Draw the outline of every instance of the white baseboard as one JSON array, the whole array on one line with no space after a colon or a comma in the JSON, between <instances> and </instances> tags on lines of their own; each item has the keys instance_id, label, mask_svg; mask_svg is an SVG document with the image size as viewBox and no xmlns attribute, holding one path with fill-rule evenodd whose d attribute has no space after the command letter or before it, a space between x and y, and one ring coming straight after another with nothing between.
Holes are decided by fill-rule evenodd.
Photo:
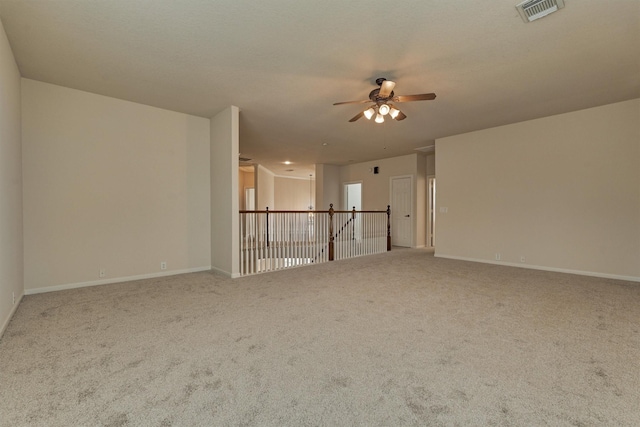
<instances>
[{"instance_id":1,"label":"white baseboard","mask_svg":"<svg viewBox=\"0 0 640 427\"><path fill-rule=\"evenodd\" d=\"M213 266L211 266L211 270L215 272L223 275L227 277L232 278L232 274L229 272Z\"/></svg>"},{"instance_id":2,"label":"white baseboard","mask_svg":"<svg viewBox=\"0 0 640 427\"><path fill-rule=\"evenodd\" d=\"M236 278L241 277L241 274L239 273L231 273L225 270L223 270L213 266L211 266L211 270L218 273L230 278Z\"/></svg>"},{"instance_id":3,"label":"white baseboard","mask_svg":"<svg viewBox=\"0 0 640 427\"><path fill-rule=\"evenodd\" d=\"M604 273L558 268L520 263L516 263L488 260L439 254L435 253L435 257L466 261L514 267L538 270L571 274L620 280L636 282L640 282L640 277L616 275Z\"/></svg>"},{"instance_id":4,"label":"white baseboard","mask_svg":"<svg viewBox=\"0 0 640 427\"><path fill-rule=\"evenodd\" d=\"M14 305L13 306L8 316L5 320L0 328L0 337L1 339L17 309L21 302L24 295L20 295L18 299Z\"/></svg>"},{"instance_id":5,"label":"white baseboard","mask_svg":"<svg viewBox=\"0 0 640 427\"><path fill-rule=\"evenodd\" d=\"M144 274L132 276L120 277L67 284L45 287L30 289L25 289L25 295L29 295L50 292L87 287L118 283L153 278L177 275L182 274L212 270L210 266L187 269L166 271L165 272Z\"/></svg>"}]
</instances>

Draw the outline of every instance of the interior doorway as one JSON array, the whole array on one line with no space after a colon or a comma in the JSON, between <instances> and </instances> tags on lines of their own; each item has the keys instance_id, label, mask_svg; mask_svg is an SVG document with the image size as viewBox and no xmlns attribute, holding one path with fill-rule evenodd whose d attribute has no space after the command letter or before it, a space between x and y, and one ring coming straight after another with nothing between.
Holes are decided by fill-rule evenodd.
<instances>
[{"instance_id":1,"label":"interior doorway","mask_svg":"<svg viewBox=\"0 0 640 427\"><path fill-rule=\"evenodd\" d=\"M362 210L362 182L356 182L354 183L348 183L344 184L344 210L350 210L355 209L357 212ZM357 215L354 221L353 226L354 239L359 240L362 238L362 219L360 215Z\"/></svg>"},{"instance_id":2,"label":"interior doorway","mask_svg":"<svg viewBox=\"0 0 640 427\"><path fill-rule=\"evenodd\" d=\"M362 210L362 182L356 182L354 183L348 183L344 184L344 210L351 210L355 208L356 212Z\"/></svg>"}]
</instances>

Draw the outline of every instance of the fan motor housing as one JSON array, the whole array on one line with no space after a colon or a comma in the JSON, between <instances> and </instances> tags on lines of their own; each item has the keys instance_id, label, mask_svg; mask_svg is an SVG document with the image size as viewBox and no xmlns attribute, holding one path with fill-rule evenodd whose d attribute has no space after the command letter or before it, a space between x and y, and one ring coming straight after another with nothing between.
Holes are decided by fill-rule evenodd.
<instances>
[{"instance_id":1,"label":"fan motor housing","mask_svg":"<svg viewBox=\"0 0 640 427\"><path fill-rule=\"evenodd\" d=\"M377 103L381 101L386 101L391 99L395 96L393 90L389 95L388 97L381 97L379 96L380 88L379 88L372 90L369 95L369 99L373 102Z\"/></svg>"}]
</instances>

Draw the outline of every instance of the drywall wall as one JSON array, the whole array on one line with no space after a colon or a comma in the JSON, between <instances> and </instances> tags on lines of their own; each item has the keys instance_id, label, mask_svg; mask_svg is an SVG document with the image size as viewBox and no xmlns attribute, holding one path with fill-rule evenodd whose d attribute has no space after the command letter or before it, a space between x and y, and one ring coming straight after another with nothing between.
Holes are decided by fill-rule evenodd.
<instances>
[{"instance_id":1,"label":"drywall wall","mask_svg":"<svg viewBox=\"0 0 640 427\"><path fill-rule=\"evenodd\" d=\"M439 139L436 143L438 222L436 256L477 260L640 280L640 99Z\"/></svg>"},{"instance_id":2,"label":"drywall wall","mask_svg":"<svg viewBox=\"0 0 640 427\"><path fill-rule=\"evenodd\" d=\"M335 209L340 209L341 203L342 204L340 175L341 167L336 165L322 164L315 164L316 174L316 187L315 192L316 200L315 202L316 210L328 210L333 203Z\"/></svg>"},{"instance_id":3,"label":"drywall wall","mask_svg":"<svg viewBox=\"0 0 640 427\"><path fill-rule=\"evenodd\" d=\"M241 170L238 176L238 206L241 211L247 209L245 198L245 190L251 188L255 189L256 183L255 172L246 172ZM253 203L255 206L255 195L254 197Z\"/></svg>"},{"instance_id":4,"label":"drywall wall","mask_svg":"<svg viewBox=\"0 0 640 427\"><path fill-rule=\"evenodd\" d=\"M436 157L434 153L433 153L426 156L426 170L427 176L431 176L436 174L435 165L435 159Z\"/></svg>"},{"instance_id":5,"label":"drywall wall","mask_svg":"<svg viewBox=\"0 0 640 427\"><path fill-rule=\"evenodd\" d=\"M25 288L29 293L210 268L209 157L209 120L22 78L22 125L23 147ZM161 262L166 262L166 270L161 270Z\"/></svg>"},{"instance_id":6,"label":"drywall wall","mask_svg":"<svg viewBox=\"0 0 640 427\"><path fill-rule=\"evenodd\" d=\"M22 169L21 138L21 78L3 27L0 21L0 337L1 337L24 292L23 279Z\"/></svg>"},{"instance_id":7,"label":"drywall wall","mask_svg":"<svg viewBox=\"0 0 640 427\"><path fill-rule=\"evenodd\" d=\"M239 208L241 210L245 210L247 209L245 201L245 190L251 188L255 188L255 172L249 172L240 170L239 173L238 194ZM255 204L255 196L254 198L254 206Z\"/></svg>"},{"instance_id":8,"label":"drywall wall","mask_svg":"<svg viewBox=\"0 0 640 427\"><path fill-rule=\"evenodd\" d=\"M417 170L417 166L418 154L407 155L367 162L352 164L341 167L341 185L348 182L353 182L362 181L362 185L363 210L386 210L388 204L390 199L390 178L395 176L412 175L415 177ZM373 174L373 168L378 167L379 174Z\"/></svg>"},{"instance_id":9,"label":"drywall wall","mask_svg":"<svg viewBox=\"0 0 640 427\"><path fill-rule=\"evenodd\" d=\"M238 197L239 179L238 175L239 165L239 107L230 106L210 119L210 163L211 171L210 175L211 195L210 199L211 219L211 264L212 268L231 277L239 277L239 202Z\"/></svg>"},{"instance_id":10,"label":"drywall wall","mask_svg":"<svg viewBox=\"0 0 640 427\"><path fill-rule=\"evenodd\" d=\"M421 176L426 176L426 161L423 156L416 154L408 155L342 166L340 175L341 187L344 183L353 182L362 182L362 196L363 210L386 210L390 202L390 181L391 177L405 176L410 175L413 180L413 211L411 215L412 219L412 247L424 245L425 237L425 228L424 220L426 222L424 202L426 200L424 192L424 182L421 187L423 192L418 198L418 189L417 180L419 167ZM374 174L372 169L377 166L379 174ZM424 222L418 226L417 221Z\"/></svg>"},{"instance_id":11,"label":"drywall wall","mask_svg":"<svg viewBox=\"0 0 640 427\"><path fill-rule=\"evenodd\" d=\"M255 182L256 186L256 210L265 210L267 207L271 210L276 210L274 189L275 183L275 176L271 171L260 165L257 166L257 178Z\"/></svg>"},{"instance_id":12,"label":"drywall wall","mask_svg":"<svg viewBox=\"0 0 640 427\"><path fill-rule=\"evenodd\" d=\"M311 203L315 211L315 180L290 178L276 176L274 180L274 203L278 210L308 210Z\"/></svg>"}]
</instances>

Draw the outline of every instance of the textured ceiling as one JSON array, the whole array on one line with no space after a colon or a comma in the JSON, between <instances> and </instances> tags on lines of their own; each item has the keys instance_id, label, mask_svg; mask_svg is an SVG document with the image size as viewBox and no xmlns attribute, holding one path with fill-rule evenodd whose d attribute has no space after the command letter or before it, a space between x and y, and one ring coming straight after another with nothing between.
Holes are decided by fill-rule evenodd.
<instances>
[{"instance_id":1,"label":"textured ceiling","mask_svg":"<svg viewBox=\"0 0 640 427\"><path fill-rule=\"evenodd\" d=\"M519 0L453 1L403 1L201 0L28 0L14 1L0 0L0 15L23 77L209 118L230 105L240 107L240 152L282 175L307 176L314 163L344 164L406 154L431 144L437 138L640 97L640 0L565 0L566 8L532 23L523 23L514 6ZM396 95L436 92L436 100L400 104L408 118L401 122L387 120L382 126L364 118L352 124L347 121L362 109L361 105L332 106L333 102L366 99L378 76L396 81Z\"/></svg>"}]
</instances>

